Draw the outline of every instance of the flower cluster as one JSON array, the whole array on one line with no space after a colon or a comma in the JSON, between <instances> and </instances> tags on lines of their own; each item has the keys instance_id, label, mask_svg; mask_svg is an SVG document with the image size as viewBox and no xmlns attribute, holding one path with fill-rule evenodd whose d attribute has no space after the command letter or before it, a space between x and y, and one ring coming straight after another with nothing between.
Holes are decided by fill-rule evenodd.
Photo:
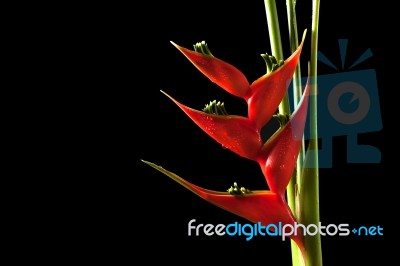
<instances>
[{"instance_id":1,"label":"flower cluster","mask_svg":"<svg viewBox=\"0 0 400 266\"><path fill-rule=\"evenodd\" d=\"M226 111L223 103L214 101L207 105L202 111L193 109L179 102L164 92L188 117L213 139L228 149L242 157L258 162L270 190L261 190L251 191L247 189L238 187L236 183L225 192L212 191L195 185L173 173L157 165L147 161L142 161L166 175L207 201L219 207L255 223L260 222L264 225L281 223L286 224L295 224L296 220L285 199L285 191L294 171L302 140L307 113L309 90L308 81L296 110L289 116L283 116L280 127L264 144L261 138L260 131L274 115L287 90L299 60L305 37L305 31L302 40L297 50L286 60L277 62L273 56L263 55L267 65L268 72L250 84L244 74L234 66L212 55L204 41L194 46L194 51L172 43L193 65L212 81L228 92L245 100L248 107L248 116L229 115ZM290 236L302 250L304 249L302 233Z\"/></svg>"}]
</instances>

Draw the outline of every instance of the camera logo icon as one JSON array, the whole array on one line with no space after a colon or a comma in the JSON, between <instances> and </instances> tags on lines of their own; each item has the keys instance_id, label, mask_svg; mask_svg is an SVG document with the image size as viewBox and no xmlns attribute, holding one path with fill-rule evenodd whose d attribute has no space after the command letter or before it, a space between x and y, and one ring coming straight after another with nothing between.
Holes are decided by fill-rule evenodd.
<instances>
[{"instance_id":1,"label":"camera logo icon","mask_svg":"<svg viewBox=\"0 0 400 266\"><path fill-rule=\"evenodd\" d=\"M378 148L370 145L359 144L358 138L359 134L380 131L382 128L382 123L376 73L374 69L359 70L351 71L351 68L366 60L372 56L371 50L367 49L348 69L344 70L344 63L348 40L346 39L339 39L339 47L341 56L342 70L331 74L318 75L317 80L317 89L318 135L320 146L318 152L318 160L320 168L331 168L333 159L333 137L342 136L346 136L347 140L347 163L379 163L381 160L381 153ZM319 52L318 57L319 61L337 70L339 70L329 59ZM307 121L304 134L305 141L310 138L309 126L309 122ZM302 78L302 84L306 84L306 78ZM288 92L293 93L290 85Z\"/></svg>"}]
</instances>

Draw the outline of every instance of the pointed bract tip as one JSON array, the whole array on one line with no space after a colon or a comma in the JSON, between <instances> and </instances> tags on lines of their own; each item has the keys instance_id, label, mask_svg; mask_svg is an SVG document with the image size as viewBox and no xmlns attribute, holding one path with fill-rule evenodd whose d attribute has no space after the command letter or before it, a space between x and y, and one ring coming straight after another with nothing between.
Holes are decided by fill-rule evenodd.
<instances>
[{"instance_id":1,"label":"pointed bract tip","mask_svg":"<svg viewBox=\"0 0 400 266\"><path fill-rule=\"evenodd\" d=\"M151 165L152 163L148 161L141 159L140 160L140 161L146 164Z\"/></svg>"},{"instance_id":2,"label":"pointed bract tip","mask_svg":"<svg viewBox=\"0 0 400 266\"><path fill-rule=\"evenodd\" d=\"M172 97L162 90L159 91L169 98L175 102L175 101Z\"/></svg>"},{"instance_id":3,"label":"pointed bract tip","mask_svg":"<svg viewBox=\"0 0 400 266\"><path fill-rule=\"evenodd\" d=\"M305 29L303 33L302 40L304 40L307 32L307 29Z\"/></svg>"},{"instance_id":4,"label":"pointed bract tip","mask_svg":"<svg viewBox=\"0 0 400 266\"><path fill-rule=\"evenodd\" d=\"M179 49L181 47L172 41L169 42L174 46Z\"/></svg>"}]
</instances>

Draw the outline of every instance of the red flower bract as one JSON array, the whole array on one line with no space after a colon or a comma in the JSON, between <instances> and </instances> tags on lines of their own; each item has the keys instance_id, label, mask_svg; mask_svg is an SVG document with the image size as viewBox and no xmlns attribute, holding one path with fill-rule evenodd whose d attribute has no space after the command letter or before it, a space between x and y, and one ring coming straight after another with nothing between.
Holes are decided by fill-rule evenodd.
<instances>
[{"instance_id":1,"label":"red flower bract","mask_svg":"<svg viewBox=\"0 0 400 266\"><path fill-rule=\"evenodd\" d=\"M307 113L309 94L309 80L307 83L298 107L287 124L279 129L264 145L259 153L259 157L258 160L267 182L271 190L283 196L293 173L301 145Z\"/></svg>"},{"instance_id":2,"label":"red flower bract","mask_svg":"<svg viewBox=\"0 0 400 266\"><path fill-rule=\"evenodd\" d=\"M298 63L300 55L305 38L305 32L302 41L296 51L285 61L283 65L276 70L261 77L252 83L250 87L252 92L250 97L247 99L248 107L248 115L249 119L255 122L259 128L263 127L271 118L276 111L286 92L294 73L296 66Z\"/></svg>"},{"instance_id":3,"label":"red flower bract","mask_svg":"<svg viewBox=\"0 0 400 266\"><path fill-rule=\"evenodd\" d=\"M171 42L175 47L185 55L194 66L212 81L228 92L236 96L246 99L250 96L250 88L249 83L247 79L243 73L235 67L230 64L211 55L199 53L180 46L172 42Z\"/></svg>"},{"instance_id":4,"label":"red flower bract","mask_svg":"<svg viewBox=\"0 0 400 266\"><path fill-rule=\"evenodd\" d=\"M145 163L163 173L186 188L207 201L219 207L250 221L254 223L260 222L264 226L271 224L279 225L278 223L294 225L296 221L285 200L279 195L270 191L253 191L247 194L241 195L232 195L226 192L221 192L205 189L189 182L175 174L159 166L147 161L142 161ZM301 250L304 250L302 232L298 231L297 233L288 236L295 241Z\"/></svg>"},{"instance_id":5,"label":"red flower bract","mask_svg":"<svg viewBox=\"0 0 400 266\"><path fill-rule=\"evenodd\" d=\"M180 103L165 93L164 93L180 107L197 125L211 137L225 147L241 156L249 159L256 160L260 149L262 145L260 134L253 121L250 121L248 118L240 116L224 115L218 115L208 114L188 107Z\"/></svg>"}]
</instances>

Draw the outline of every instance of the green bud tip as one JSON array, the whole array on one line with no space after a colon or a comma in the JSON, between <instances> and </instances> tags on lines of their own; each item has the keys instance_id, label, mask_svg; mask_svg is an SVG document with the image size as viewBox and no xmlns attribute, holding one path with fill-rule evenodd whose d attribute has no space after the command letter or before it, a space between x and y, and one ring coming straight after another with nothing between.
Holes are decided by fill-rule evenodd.
<instances>
[{"instance_id":1,"label":"green bud tip","mask_svg":"<svg viewBox=\"0 0 400 266\"><path fill-rule=\"evenodd\" d=\"M266 53L265 54L261 54L261 55L265 62L266 63L267 73L270 73L274 71L284 64L284 60L281 60L277 61L277 59L273 56Z\"/></svg>"},{"instance_id":2,"label":"green bud tip","mask_svg":"<svg viewBox=\"0 0 400 266\"><path fill-rule=\"evenodd\" d=\"M205 107L201 110L204 112L208 114L219 115L224 116L228 115L223 102L218 101L218 103L215 99L214 101L210 101L210 103L205 105Z\"/></svg>"},{"instance_id":3,"label":"green bud tip","mask_svg":"<svg viewBox=\"0 0 400 266\"><path fill-rule=\"evenodd\" d=\"M230 187L227 191L229 194L237 196L241 196L242 195L251 193L251 191L250 190L243 187L239 188L239 187L235 181L233 185L233 186Z\"/></svg>"},{"instance_id":4,"label":"green bud tip","mask_svg":"<svg viewBox=\"0 0 400 266\"><path fill-rule=\"evenodd\" d=\"M208 46L205 41L200 41L202 42L199 42L193 45L195 53L196 52L201 53L206 55L213 56L211 52L208 47Z\"/></svg>"},{"instance_id":5,"label":"green bud tip","mask_svg":"<svg viewBox=\"0 0 400 266\"><path fill-rule=\"evenodd\" d=\"M290 119L290 115L286 114L276 114L272 116L276 119L277 119L280 125L280 127L282 127L286 125L289 121Z\"/></svg>"}]
</instances>

